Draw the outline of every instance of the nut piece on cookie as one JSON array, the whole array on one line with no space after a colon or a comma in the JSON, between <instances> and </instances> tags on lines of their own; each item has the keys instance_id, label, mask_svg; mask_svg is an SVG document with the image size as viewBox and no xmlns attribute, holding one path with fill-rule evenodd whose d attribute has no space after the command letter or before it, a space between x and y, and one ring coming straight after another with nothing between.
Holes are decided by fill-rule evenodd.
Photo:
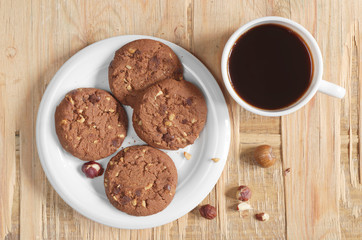
<instances>
[{"instance_id":1,"label":"nut piece on cookie","mask_svg":"<svg viewBox=\"0 0 362 240\"><path fill-rule=\"evenodd\" d=\"M145 187L145 190L147 190L151 188L152 188L153 184L151 183L149 184Z\"/></svg>"}]
</instances>

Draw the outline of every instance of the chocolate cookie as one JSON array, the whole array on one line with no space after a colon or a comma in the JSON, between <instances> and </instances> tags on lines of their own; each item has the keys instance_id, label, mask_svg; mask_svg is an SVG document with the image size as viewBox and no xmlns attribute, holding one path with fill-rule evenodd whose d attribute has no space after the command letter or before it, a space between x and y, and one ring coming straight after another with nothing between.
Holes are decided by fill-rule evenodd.
<instances>
[{"instance_id":1,"label":"chocolate cookie","mask_svg":"<svg viewBox=\"0 0 362 240\"><path fill-rule=\"evenodd\" d=\"M177 170L171 158L166 153L148 146L132 146L122 150L109 161L104 177L104 181L105 191L108 198L112 205L118 209L131 215L142 216L151 215L161 211L168 206L172 200L176 190L177 180Z\"/></svg>"},{"instance_id":2,"label":"chocolate cookie","mask_svg":"<svg viewBox=\"0 0 362 240\"><path fill-rule=\"evenodd\" d=\"M123 104L133 106L137 98L138 91L145 89L158 81L170 78L181 80L183 71L181 63L175 53L166 45L160 42L148 39L142 39L140 40L133 41L125 45L116 52L114 58L109 67L109 73L108 71L110 89L115 97Z\"/></svg>"},{"instance_id":3,"label":"chocolate cookie","mask_svg":"<svg viewBox=\"0 0 362 240\"><path fill-rule=\"evenodd\" d=\"M60 142L64 149L79 159L88 161L93 160L97 160L108 156L115 152L121 145L127 134L128 121L126 113L124 109L112 95L103 90L92 88L79 88L68 93L55 110L55 120L56 132Z\"/></svg>"},{"instance_id":4,"label":"chocolate cookie","mask_svg":"<svg viewBox=\"0 0 362 240\"><path fill-rule=\"evenodd\" d=\"M198 137L205 124L207 116L207 107L203 95L197 87L191 83L186 81L176 81L171 79L167 79L155 84L146 90L134 109L133 116L133 125L136 132L139 137L151 146L159 148L175 150L186 146L193 143Z\"/></svg>"}]
</instances>

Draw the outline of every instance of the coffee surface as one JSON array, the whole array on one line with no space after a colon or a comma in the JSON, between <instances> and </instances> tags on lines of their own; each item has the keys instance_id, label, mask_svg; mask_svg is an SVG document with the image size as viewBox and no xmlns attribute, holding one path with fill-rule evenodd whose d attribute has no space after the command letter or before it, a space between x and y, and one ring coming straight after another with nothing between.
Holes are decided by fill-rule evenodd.
<instances>
[{"instance_id":1,"label":"coffee surface","mask_svg":"<svg viewBox=\"0 0 362 240\"><path fill-rule=\"evenodd\" d=\"M302 39L293 31L282 26L274 24L266 24L255 27L249 30L241 36L237 40L230 53L228 66L230 79L233 87L240 97L249 104L262 109L272 110L284 108L291 105L300 99L308 89L313 75L312 59L308 48Z\"/></svg>"}]
</instances>

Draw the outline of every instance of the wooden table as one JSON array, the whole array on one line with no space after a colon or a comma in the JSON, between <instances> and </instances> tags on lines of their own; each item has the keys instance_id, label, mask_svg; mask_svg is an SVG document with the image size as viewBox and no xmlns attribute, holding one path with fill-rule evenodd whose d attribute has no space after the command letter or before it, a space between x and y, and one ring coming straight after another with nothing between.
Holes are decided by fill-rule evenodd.
<instances>
[{"instance_id":1,"label":"wooden table","mask_svg":"<svg viewBox=\"0 0 362 240\"><path fill-rule=\"evenodd\" d=\"M0 156L0 239L227 239L362 239L362 163L359 154L362 150L361 136L362 126L362 16L362 0L339 0L321 1L293 0L242 1L220 0L199 1L195 0L175 1L119 1L7 0L1 0L0 5ZM159 37L178 44L197 56L213 73L224 93L228 104L232 123L232 142L227 163L222 175L214 189L201 204L209 203L218 207L218 217L212 221L201 218L196 209L176 221L157 228L142 230L120 230L102 225L87 219L69 207L57 194L46 179L38 158L35 142L35 121L40 100L47 85L60 66L75 53L89 44L106 38L124 34L141 34ZM236 104L227 93L221 79L220 58L225 43L233 31L250 20L269 15L275 15L289 18L305 26L319 43L324 59L324 78L346 88L347 95L342 101L318 93L310 103L296 113L280 118L261 117L247 112ZM240 184L246 184L253 190L253 196L250 202L256 212L264 211L270 214L269 222L257 222L250 211L248 217L236 211L235 188ZM278 158L277 164L268 169L263 169L254 164L251 154L254 147L264 143L273 145ZM283 174L288 167L291 172Z\"/></svg>"}]
</instances>

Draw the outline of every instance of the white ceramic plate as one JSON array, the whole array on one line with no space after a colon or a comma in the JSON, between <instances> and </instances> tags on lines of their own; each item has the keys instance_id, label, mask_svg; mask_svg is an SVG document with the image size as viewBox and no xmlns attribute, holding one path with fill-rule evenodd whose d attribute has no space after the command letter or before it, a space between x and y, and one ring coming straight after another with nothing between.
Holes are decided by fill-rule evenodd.
<instances>
[{"instance_id":1,"label":"white ceramic plate","mask_svg":"<svg viewBox=\"0 0 362 240\"><path fill-rule=\"evenodd\" d=\"M150 228L165 224L175 220L189 212L201 202L213 188L221 174L227 158L230 142L230 122L227 107L222 93L215 79L204 65L186 50L174 44L161 39L145 36L128 35L116 37L100 41L89 46L80 51L68 60L55 75L44 93L38 112L36 127L36 136L38 152L42 166L52 186L67 204L83 215L97 222L117 228L134 229ZM154 215L142 217L130 216L118 210L111 205L105 195L103 183L103 176L93 179L87 179L81 171L81 167L84 162L67 153L61 146L56 135L54 121L54 115L56 107L64 97L67 92L80 87L95 87L109 91L108 78L108 66L114 55L114 52L126 43L141 38L147 38L160 41L171 47L181 60L184 68L184 78L198 86L202 91L206 99L208 110L207 122L200 136L193 145L176 151L166 151L175 163L178 173L178 183L174 199L166 209ZM128 135L123 143L122 148L127 146L145 144L135 133L131 122L132 111L131 107L126 107L129 123ZM105 167L112 156L98 161ZM191 160L186 160L183 155L184 150L192 155ZM220 158L220 162L214 163L210 158Z\"/></svg>"}]
</instances>

